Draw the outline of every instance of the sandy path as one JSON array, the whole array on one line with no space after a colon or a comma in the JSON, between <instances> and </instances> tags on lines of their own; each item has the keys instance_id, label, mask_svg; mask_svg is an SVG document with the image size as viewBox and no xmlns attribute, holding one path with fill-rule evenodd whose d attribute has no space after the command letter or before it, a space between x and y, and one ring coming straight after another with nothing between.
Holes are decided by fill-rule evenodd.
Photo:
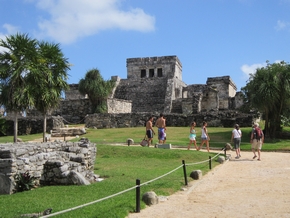
<instances>
[{"instance_id":1,"label":"sandy path","mask_svg":"<svg viewBox=\"0 0 290 218\"><path fill-rule=\"evenodd\" d=\"M195 181L191 180L186 191L180 191L169 197L168 200L144 209L139 213L132 213L127 218L187 218L212 217L216 218L235 217L290 217L290 153L284 153L262 152L261 161L253 160L253 154L250 152L241 152L242 156L239 160L233 158L223 164L216 167L200 180ZM235 157L235 152L228 152L233 157Z\"/></svg>"}]
</instances>

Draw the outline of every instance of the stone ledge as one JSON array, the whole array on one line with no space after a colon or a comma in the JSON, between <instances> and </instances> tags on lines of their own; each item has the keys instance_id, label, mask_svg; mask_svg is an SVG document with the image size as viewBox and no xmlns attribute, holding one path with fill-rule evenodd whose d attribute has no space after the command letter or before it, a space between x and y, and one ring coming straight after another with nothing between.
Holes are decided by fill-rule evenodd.
<instances>
[{"instance_id":1,"label":"stone ledge","mask_svg":"<svg viewBox=\"0 0 290 218\"><path fill-rule=\"evenodd\" d=\"M170 149L171 149L171 144L157 144L156 143L155 148L157 148Z\"/></svg>"}]
</instances>

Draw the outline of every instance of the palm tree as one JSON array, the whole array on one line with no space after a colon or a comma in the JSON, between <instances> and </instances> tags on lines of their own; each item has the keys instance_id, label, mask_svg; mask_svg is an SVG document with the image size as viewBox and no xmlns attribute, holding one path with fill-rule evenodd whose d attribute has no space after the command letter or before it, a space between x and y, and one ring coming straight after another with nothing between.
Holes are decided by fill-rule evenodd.
<instances>
[{"instance_id":1,"label":"palm tree","mask_svg":"<svg viewBox=\"0 0 290 218\"><path fill-rule=\"evenodd\" d=\"M276 130L280 131L281 121L281 116L284 112L286 107L288 104L288 100L290 96L290 69L289 65L284 62L277 63L271 64L267 60L267 66L257 69L255 74L251 75L249 81L246 86L242 88L245 94L247 101L249 101L252 107L257 109L264 114L265 118L265 136L276 137Z\"/></svg>"},{"instance_id":2,"label":"palm tree","mask_svg":"<svg viewBox=\"0 0 290 218\"><path fill-rule=\"evenodd\" d=\"M67 90L69 86L66 81L68 78L67 70L69 70L69 64L67 60L61 50L58 44L49 43L45 42L38 42L38 59L37 66L34 73L30 74L29 79L30 86L30 91L34 98L34 107L43 114L44 118L43 127L43 141L45 141L47 115L49 111L57 107L60 101L62 91Z\"/></svg>"},{"instance_id":3,"label":"palm tree","mask_svg":"<svg viewBox=\"0 0 290 218\"><path fill-rule=\"evenodd\" d=\"M4 40L2 38L0 41L0 46L6 49L0 53L0 83L1 87L0 100L0 105L4 106L5 110L14 114L14 142L18 141L17 140L18 124L18 116L19 112L24 111L29 107L33 105L33 98L30 93L27 84L27 77L30 72L34 69L35 65L35 61L37 58L37 53L36 49L37 45L37 41L29 38L27 34L18 34L9 36Z\"/></svg>"},{"instance_id":4,"label":"palm tree","mask_svg":"<svg viewBox=\"0 0 290 218\"><path fill-rule=\"evenodd\" d=\"M105 81L102 77L98 69L93 69L86 72L85 79L81 79L79 83L79 89L80 93L84 95L87 94L89 99L92 104L92 113L102 113L107 112L107 107L104 101L111 93L115 84L116 83L112 80Z\"/></svg>"}]
</instances>

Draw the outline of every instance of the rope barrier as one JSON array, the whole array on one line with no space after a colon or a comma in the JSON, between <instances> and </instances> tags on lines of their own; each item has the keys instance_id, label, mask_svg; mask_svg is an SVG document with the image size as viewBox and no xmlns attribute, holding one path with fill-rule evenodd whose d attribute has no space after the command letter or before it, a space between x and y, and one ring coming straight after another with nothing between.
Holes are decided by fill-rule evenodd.
<instances>
[{"instance_id":1,"label":"rope barrier","mask_svg":"<svg viewBox=\"0 0 290 218\"><path fill-rule=\"evenodd\" d=\"M205 161L201 161L199 162L186 164L186 166L189 166L196 165L208 162L210 160L203 160ZM213 159L217 157L217 156L221 154L224 149L224 147L221 152L217 153L213 158Z\"/></svg>"},{"instance_id":2,"label":"rope barrier","mask_svg":"<svg viewBox=\"0 0 290 218\"><path fill-rule=\"evenodd\" d=\"M144 183L140 184L140 186L142 186L157 180L168 175L173 172L182 167L184 166L182 165L180 165L180 166L169 172L165 174L154 179L148 181Z\"/></svg>"},{"instance_id":3,"label":"rope barrier","mask_svg":"<svg viewBox=\"0 0 290 218\"><path fill-rule=\"evenodd\" d=\"M94 201L84 204L71 208L61 211L47 215L43 216L40 217L45 218L51 217L68 212L88 206L108 199L114 197L132 190L137 188L148 184L164 177L170 174L184 166L183 164L179 166L165 174L153 179L139 185L136 185L130 188L114 194L95 201ZM204 163L210 161L208 160L204 160L206 161L196 162L198 163L184 164L187 166L199 164ZM212 157L214 158L221 154L221 152ZM224 149L223 147L222 152Z\"/></svg>"},{"instance_id":4,"label":"rope barrier","mask_svg":"<svg viewBox=\"0 0 290 218\"><path fill-rule=\"evenodd\" d=\"M51 217L53 216L68 212L78 209L83 207L88 206L101 201L106 200L108 199L124 193L130 191L134 189L139 186L135 186L130 188L117 193L98 200L94 201L81 205L68 209L54 213L47 215L41 217L44 218Z\"/></svg>"}]
</instances>

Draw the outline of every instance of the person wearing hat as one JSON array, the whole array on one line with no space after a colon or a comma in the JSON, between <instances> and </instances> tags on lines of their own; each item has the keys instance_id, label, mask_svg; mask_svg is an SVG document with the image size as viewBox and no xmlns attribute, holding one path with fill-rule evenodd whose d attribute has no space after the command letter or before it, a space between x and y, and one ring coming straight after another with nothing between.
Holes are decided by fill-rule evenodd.
<instances>
[{"instance_id":1,"label":"person wearing hat","mask_svg":"<svg viewBox=\"0 0 290 218\"><path fill-rule=\"evenodd\" d=\"M264 141L264 136L263 131L259 128L259 124L258 123L254 123L253 129L251 133L251 142L250 140L252 147L252 151L254 155L253 158L254 160L257 156L256 153L257 150L258 155L258 159L256 160L260 161L261 160L260 155L261 157L261 151L262 145Z\"/></svg>"},{"instance_id":2,"label":"person wearing hat","mask_svg":"<svg viewBox=\"0 0 290 218\"><path fill-rule=\"evenodd\" d=\"M240 152L240 148L242 133L240 129L238 124L235 124L234 128L232 132L231 142L235 143L234 144L235 149L236 153L237 156L234 158L239 159L241 156Z\"/></svg>"}]
</instances>

